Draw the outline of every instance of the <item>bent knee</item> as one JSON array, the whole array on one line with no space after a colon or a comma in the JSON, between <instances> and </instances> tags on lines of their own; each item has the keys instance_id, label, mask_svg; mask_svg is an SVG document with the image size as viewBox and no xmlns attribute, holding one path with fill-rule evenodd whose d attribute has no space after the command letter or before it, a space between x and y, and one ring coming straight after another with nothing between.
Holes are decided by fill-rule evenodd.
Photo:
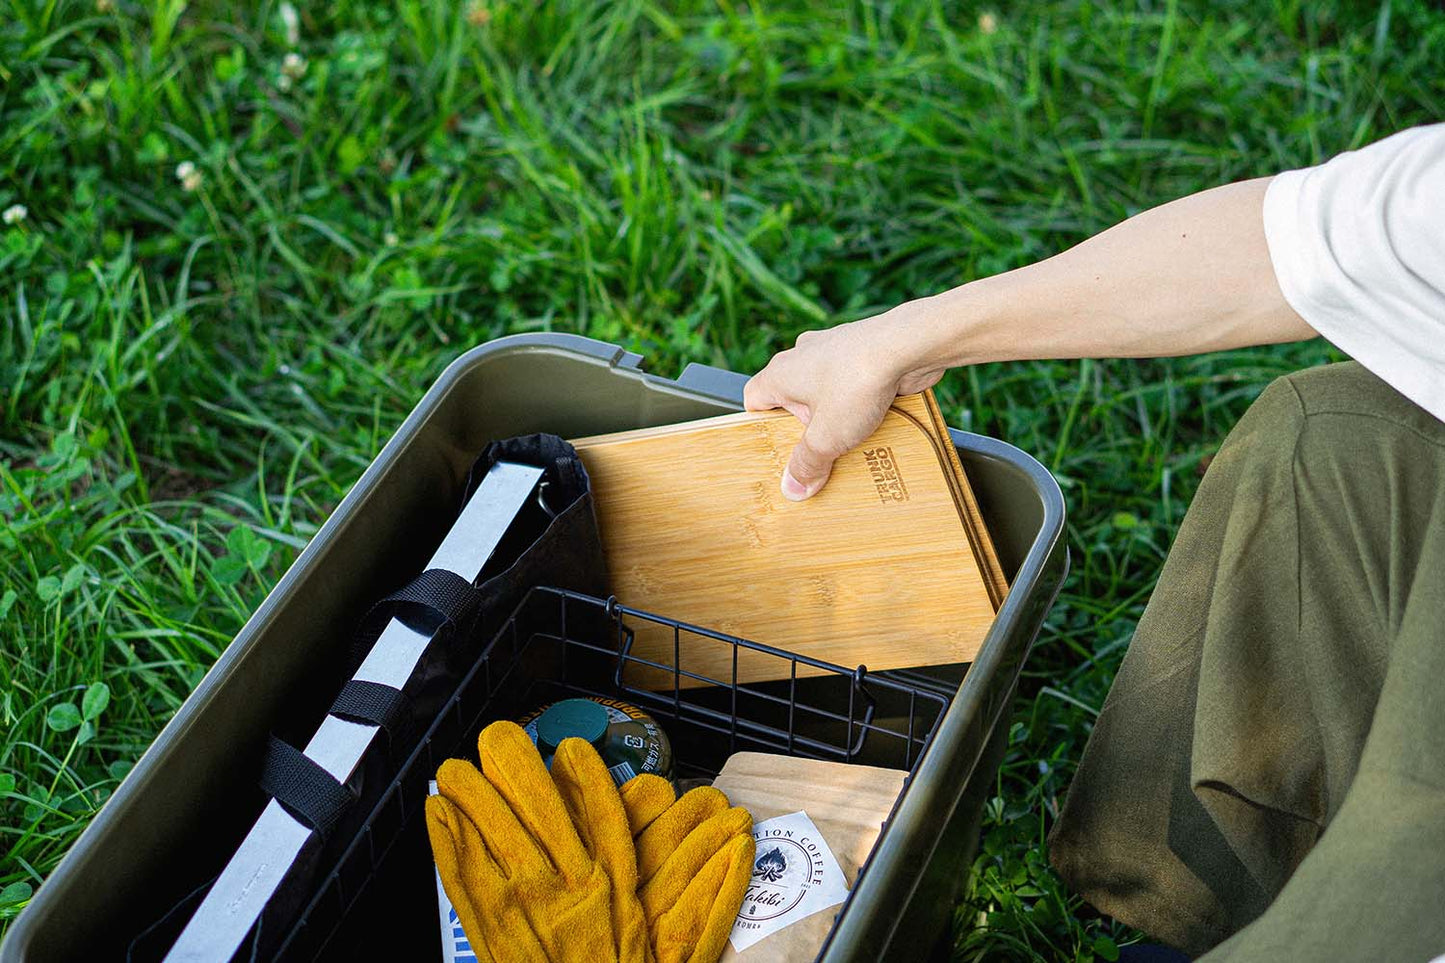
<instances>
[{"instance_id":1,"label":"bent knee","mask_svg":"<svg viewBox=\"0 0 1445 963\"><path fill-rule=\"evenodd\" d=\"M1296 395L1302 416L1291 459L1297 497L1309 501L1313 513L1339 512L1356 522L1366 518L1383 533L1394 530L1394 519L1437 519L1445 505L1445 424L1357 363L1349 362L1300 371L1284 379Z\"/></svg>"},{"instance_id":2,"label":"bent knee","mask_svg":"<svg viewBox=\"0 0 1445 963\"><path fill-rule=\"evenodd\" d=\"M1306 419L1318 415L1357 415L1369 419L1380 419L1425 433L1440 433L1441 422L1415 404L1372 372L1356 362L1349 361L1305 369L1279 379L1288 383L1297 396Z\"/></svg>"},{"instance_id":3,"label":"bent knee","mask_svg":"<svg viewBox=\"0 0 1445 963\"><path fill-rule=\"evenodd\" d=\"M1258 397L1222 447L1214 463L1226 460L1289 476L1304 468L1317 479L1327 477L1386 483L1375 475L1382 471L1388 476L1407 474L1429 486L1437 483L1445 460L1445 425L1356 362L1345 362L1301 370L1273 381Z\"/></svg>"},{"instance_id":4,"label":"bent knee","mask_svg":"<svg viewBox=\"0 0 1445 963\"><path fill-rule=\"evenodd\" d=\"M1274 441L1267 447L1276 449L1304 436L1306 447L1330 449L1352 440L1382 432L1393 435L1402 431L1414 439L1445 445L1445 424L1418 406L1357 362L1349 361L1304 369L1273 380L1253 403L1239 425L1251 435L1265 435Z\"/></svg>"}]
</instances>

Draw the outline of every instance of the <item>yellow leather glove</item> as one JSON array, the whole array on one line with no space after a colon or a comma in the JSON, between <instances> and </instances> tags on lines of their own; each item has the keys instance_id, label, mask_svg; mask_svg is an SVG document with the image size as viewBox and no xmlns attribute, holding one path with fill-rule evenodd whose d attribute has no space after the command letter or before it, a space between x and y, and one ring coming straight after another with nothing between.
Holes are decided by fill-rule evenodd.
<instances>
[{"instance_id":1,"label":"yellow leather glove","mask_svg":"<svg viewBox=\"0 0 1445 963\"><path fill-rule=\"evenodd\" d=\"M726 795L712 787L697 787L676 800L671 785L657 776L643 775L628 781L620 791L635 841L642 910L646 918L652 957L659 963L713 963L721 956L750 882L755 849L751 814L739 807L730 807Z\"/></svg>"},{"instance_id":2,"label":"yellow leather glove","mask_svg":"<svg viewBox=\"0 0 1445 963\"><path fill-rule=\"evenodd\" d=\"M462 760L447 760L437 772L439 794L426 800L427 825L438 872L474 949L482 949L495 961L586 963L593 961L643 962L644 955L620 956L613 925L613 887L606 866L584 846L558 790L529 737L512 722L496 722L483 729L478 742L481 770ZM614 788L611 830L607 830L607 802L587 809L594 840L610 832L628 839L626 817Z\"/></svg>"},{"instance_id":3,"label":"yellow leather glove","mask_svg":"<svg viewBox=\"0 0 1445 963\"><path fill-rule=\"evenodd\" d=\"M668 780L653 774L641 774L633 777L620 787L619 791L629 822L630 833L635 838L654 820L675 803L676 797L674 788Z\"/></svg>"},{"instance_id":4,"label":"yellow leather glove","mask_svg":"<svg viewBox=\"0 0 1445 963\"><path fill-rule=\"evenodd\" d=\"M552 761L551 774L583 846L610 879L612 920L620 960L641 962L649 959L646 924L638 895L638 869L629 819L615 782L596 749L581 738L567 738L560 743Z\"/></svg>"}]
</instances>

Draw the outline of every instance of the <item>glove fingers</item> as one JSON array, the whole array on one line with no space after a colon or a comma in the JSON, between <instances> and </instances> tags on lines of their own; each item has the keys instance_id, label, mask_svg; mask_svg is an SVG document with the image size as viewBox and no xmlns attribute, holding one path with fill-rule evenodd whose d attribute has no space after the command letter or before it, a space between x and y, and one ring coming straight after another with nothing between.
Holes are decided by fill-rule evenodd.
<instances>
[{"instance_id":1,"label":"glove fingers","mask_svg":"<svg viewBox=\"0 0 1445 963\"><path fill-rule=\"evenodd\" d=\"M736 837L742 835L751 839L752 819L747 810L735 806L711 817L691 832L643 886L640 895L645 914L650 921L655 920L670 907L694 877L698 875L713 857Z\"/></svg>"},{"instance_id":2,"label":"glove fingers","mask_svg":"<svg viewBox=\"0 0 1445 963\"><path fill-rule=\"evenodd\" d=\"M433 800L444 800L457 819L466 821L490 855L490 861L503 877L510 878L520 873L550 867L547 857L537 844L535 838L517 819L508 803L498 794L494 786L471 764L462 760L450 759L443 762L437 773L439 796L427 798L428 814L430 818Z\"/></svg>"},{"instance_id":3,"label":"glove fingers","mask_svg":"<svg viewBox=\"0 0 1445 963\"><path fill-rule=\"evenodd\" d=\"M473 824L451 800L441 796L431 796L425 802L427 828L438 873L445 891L455 910L479 963L492 960L522 961L544 963L547 955L520 914L503 875Z\"/></svg>"},{"instance_id":4,"label":"glove fingers","mask_svg":"<svg viewBox=\"0 0 1445 963\"><path fill-rule=\"evenodd\" d=\"M665 779L650 772L633 777L618 789L628 818L631 833L635 838L676 801L676 794L671 784Z\"/></svg>"},{"instance_id":5,"label":"glove fingers","mask_svg":"<svg viewBox=\"0 0 1445 963\"><path fill-rule=\"evenodd\" d=\"M636 893L638 882L634 845L622 799L611 775L597 751L582 739L570 738L562 741L554 755L551 772L559 793L586 849L601 867L611 882L612 919L618 959L624 963L643 963L647 955L647 933L645 920Z\"/></svg>"},{"instance_id":6,"label":"glove fingers","mask_svg":"<svg viewBox=\"0 0 1445 963\"><path fill-rule=\"evenodd\" d=\"M690 959L690 963L712 963L721 956L750 884L754 858L756 854L755 842L750 832L741 835L726 845L715 860L725 867L700 938Z\"/></svg>"},{"instance_id":7,"label":"glove fingers","mask_svg":"<svg viewBox=\"0 0 1445 963\"><path fill-rule=\"evenodd\" d=\"M748 834L742 834L728 841L689 883L675 903L657 922L654 932L658 963L714 963L722 954L749 886L755 850L754 839Z\"/></svg>"},{"instance_id":8,"label":"glove fingers","mask_svg":"<svg viewBox=\"0 0 1445 963\"><path fill-rule=\"evenodd\" d=\"M522 729L513 722L502 721L490 724L480 733L478 745L482 771L517 819L564 877L574 881L586 878L591 870L590 861L574 828L555 784L535 746Z\"/></svg>"},{"instance_id":9,"label":"glove fingers","mask_svg":"<svg viewBox=\"0 0 1445 963\"><path fill-rule=\"evenodd\" d=\"M689 835L708 820L729 809L726 795L712 786L697 787L685 794L663 813L654 819L638 838L636 846L640 879L645 885L655 875Z\"/></svg>"},{"instance_id":10,"label":"glove fingers","mask_svg":"<svg viewBox=\"0 0 1445 963\"><path fill-rule=\"evenodd\" d=\"M426 823L436 868L444 890L455 910L470 943L485 949L485 942L478 915L472 904L472 892L468 885L468 860L459 853L460 839L467 831L466 821L449 801L439 796L431 796L425 802ZM486 870L479 867L477 875L486 876Z\"/></svg>"},{"instance_id":11,"label":"glove fingers","mask_svg":"<svg viewBox=\"0 0 1445 963\"><path fill-rule=\"evenodd\" d=\"M554 755L551 774L567 812L587 851L606 868L614 883L623 882L629 890L636 888L636 859L626 812L614 781L597 751L582 739L570 738L562 741Z\"/></svg>"},{"instance_id":12,"label":"glove fingers","mask_svg":"<svg viewBox=\"0 0 1445 963\"><path fill-rule=\"evenodd\" d=\"M460 906L468 890L484 886L503 886L506 878L480 840L475 828L453 802L443 796L429 796L425 803L426 824L435 862L445 890L455 906Z\"/></svg>"}]
</instances>

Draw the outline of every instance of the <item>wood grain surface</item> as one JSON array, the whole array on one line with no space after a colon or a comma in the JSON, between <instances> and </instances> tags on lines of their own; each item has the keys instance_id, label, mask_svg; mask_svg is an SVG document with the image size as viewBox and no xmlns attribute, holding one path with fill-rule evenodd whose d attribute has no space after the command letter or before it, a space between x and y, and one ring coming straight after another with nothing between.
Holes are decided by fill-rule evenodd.
<instances>
[{"instance_id":1,"label":"wood grain surface","mask_svg":"<svg viewBox=\"0 0 1445 963\"><path fill-rule=\"evenodd\" d=\"M931 396L899 397L874 436L838 461L825 489L805 502L789 502L779 492L779 477L803 426L788 412L737 413L686 423L574 440L591 478L613 593L627 605L848 667L864 664L873 669L971 661L991 622L1004 589L1001 570ZM690 635L682 647L679 668L725 683L732 681L732 646ZM744 649L738 659L738 681L789 678L790 661ZM636 654L667 665L673 664L673 632L653 624L637 624ZM670 672L632 677L635 684L672 685ZM824 671L799 664L799 677Z\"/></svg>"}]
</instances>

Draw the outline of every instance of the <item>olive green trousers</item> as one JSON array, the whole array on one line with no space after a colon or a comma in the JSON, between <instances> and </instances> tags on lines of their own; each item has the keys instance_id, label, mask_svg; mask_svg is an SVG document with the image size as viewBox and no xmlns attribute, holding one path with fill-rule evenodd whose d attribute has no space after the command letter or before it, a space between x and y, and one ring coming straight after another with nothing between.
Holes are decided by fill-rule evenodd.
<instances>
[{"instance_id":1,"label":"olive green trousers","mask_svg":"<svg viewBox=\"0 0 1445 963\"><path fill-rule=\"evenodd\" d=\"M1203 478L1087 746L1050 844L1052 862L1065 881L1097 908L1193 955L1215 960L1427 960L1445 952L1445 426L1355 363L1306 370L1272 383L1231 433Z\"/></svg>"}]
</instances>

